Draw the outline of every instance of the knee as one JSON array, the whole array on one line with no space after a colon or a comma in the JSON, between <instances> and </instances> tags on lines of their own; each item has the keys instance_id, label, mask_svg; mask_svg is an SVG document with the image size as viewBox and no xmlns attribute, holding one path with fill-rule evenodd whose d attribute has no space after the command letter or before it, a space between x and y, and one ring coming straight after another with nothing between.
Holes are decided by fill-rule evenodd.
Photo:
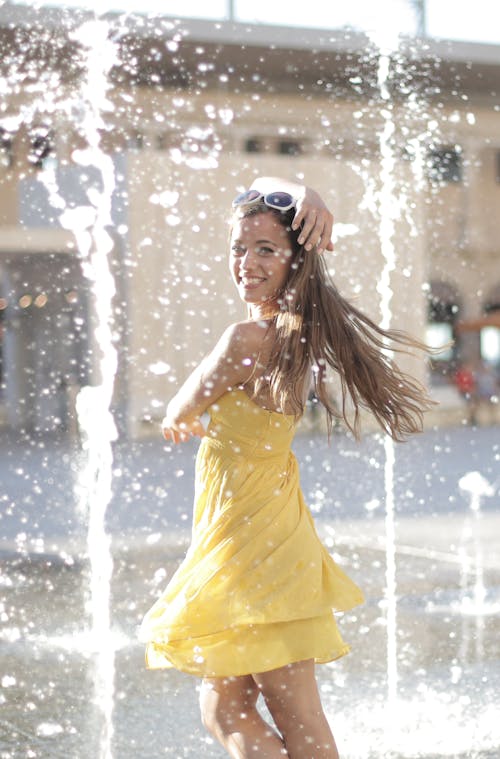
<instances>
[{"instance_id":1,"label":"knee","mask_svg":"<svg viewBox=\"0 0 500 759\"><path fill-rule=\"evenodd\" d=\"M317 705L305 702L301 698L295 699L279 696L272 698L266 698L266 703L272 716L274 721L282 735L286 738L289 734L308 736L312 728L316 729L320 723L327 721L321 708L318 709Z\"/></svg>"},{"instance_id":2,"label":"knee","mask_svg":"<svg viewBox=\"0 0 500 759\"><path fill-rule=\"evenodd\" d=\"M290 757L328 757L332 759L339 759L335 742L329 724L323 711L309 704L305 705L287 704L283 699L278 699L269 705L272 716L282 736Z\"/></svg>"},{"instance_id":3,"label":"knee","mask_svg":"<svg viewBox=\"0 0 500 759\"><path fill-rule=\"evenodd\" d=\"M201 688L199 701L200 705L201 721L206 730L218 739L235 731L242 717L242 705L239 700L228 694L218 692L209 684L204 683Z\"/></svg>"},{"instance_id":4,"label":"knee","mask_svg":"<svg viewBox=\"0 0 500 759\"><path fill-rule=\"evenodd\" d=\"M203 684L201 688L199 702L202 725L207 731L213 735L217 734L217 728L220 712L220 708L217 700L211 691L210 686Z\"/></svg>"}]
</instances>

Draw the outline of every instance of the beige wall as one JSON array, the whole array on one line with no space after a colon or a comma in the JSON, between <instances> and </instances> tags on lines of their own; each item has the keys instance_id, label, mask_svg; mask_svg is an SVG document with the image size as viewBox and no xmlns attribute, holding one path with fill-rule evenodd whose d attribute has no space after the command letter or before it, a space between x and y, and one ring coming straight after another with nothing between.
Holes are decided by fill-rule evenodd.
<instances>
[{"instance_id":1,"label":"beige wall","mask_svg":"<svg viewBox=\"0 0 500 759\"><path fill-rule=\"evenodd\" d=\"M376 286L383 264L379 236L380 153L377 136L384 124L379 106L362 102L315 97L237 95L231 92L159 93L141 87L124 91L114 87L109 95L115 104L115 127L105 135L103 144L110 152L127 151L127 181L129 190L127 280L127 391L130 430L136 435L148 430L141 420L161 417L166 400L229 322L245 316L227 275L227 218L231 200L238 189L249 185L255 175L268 174L296 178L318 189L335 213L338 236L335 253L328 255L332 273L342 293L353 299L377 321L380 317L380 296ZM396 268L391 274L393 325L423 338L427 314L422 284L433 278L452 283L463 297L466 317L479 314L490 289L500 284L500 187L495 174L496 153L500 150L500 114L489 107L465 103L461 109L436 108L393 104L396 164L394 209ZM403 147L411 137L424 144L462 145L465 161L465 183L434 187L414 174L416 164L401 157ZM21 132L15 147L19 153L11 170L0 169L0 226L18 224L18 183L20 176L36 172L25 162L26 136ZM270 140L294 138L304 143L305 154L298 157L280 156L274 153L245 154L244 139L257 136ZM69 160L80 139L60 114L56 125L60 159ZM136 132L143 134L146 148L136 151L127 148ZM404 366L422 378L422 363L409 361ZM206 131L205 142L189 132L194 128ZM172 197L163 193L179 193L178 201L169 207ZM162 375L160 362L170 365L169 371ZM348 224L355 233L342 236L345 231ZM21 94L12 109L21 105Z\"/></svg>"},{"instance_id":2,"label":"beige wall","mask_svg":"<svg viewBox=\"0 0 500 759\"><path fill-rule=\"evenodd\" d=\"M497 176L497 155L500 151L500 114L491 108L475 108L468 106L459 112L449 110L442 115L440 138L442 144L459 145L463 148L464 164L464 182L437 187L427 187L427 208L425 229L428 275L430 279L439 279L453 284L462 296L464 318L479 316L490 291L500 284L500 186Z\"/></svg>"}]
</instances>

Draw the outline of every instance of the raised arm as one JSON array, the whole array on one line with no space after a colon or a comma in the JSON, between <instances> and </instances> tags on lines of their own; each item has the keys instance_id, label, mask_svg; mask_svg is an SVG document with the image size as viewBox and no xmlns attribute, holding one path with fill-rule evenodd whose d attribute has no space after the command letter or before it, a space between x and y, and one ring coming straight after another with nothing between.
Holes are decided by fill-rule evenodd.
<instances>
[{"instance_id":1,"label":"raised arm","mask_svg":"<svg viewBox=\"0 0 500 759\"><path fill-rule=\"evenodd\" d=\"M163 437L176 443L184 442L194 435L202 437L205 433L200 418L207 408L232 387L244 384L249 380L254 368L266 331L264 324L252 322L241 322L230 326L224 333L214 348L201 362L184 383L167 407L166 415L162 422Z\"/></svg>"},{"instance_id":2,"label":"raised arm","mask_svg":"<svg viewBox=\"0 0 500 759\"><path fill-rule=\"evenodd\" d=\"M299 244L305 244L307 251L317 246L317 252L321 253L324 249L332 251L333 247L332 240L333 216L318 193L311 188L293 181L275 177L257 177L250 187L265 193L275 191L279 189L291 194L297 200L296 211L292 227L297 230L302 224L302 232L299 240Z\"/></svg>"}]
</instances>

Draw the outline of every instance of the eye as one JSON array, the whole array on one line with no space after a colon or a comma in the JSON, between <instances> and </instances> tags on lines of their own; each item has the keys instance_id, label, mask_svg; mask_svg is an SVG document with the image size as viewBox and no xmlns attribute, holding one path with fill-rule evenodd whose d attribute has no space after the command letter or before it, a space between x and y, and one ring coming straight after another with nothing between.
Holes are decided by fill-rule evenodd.
<instances>
[{"instance_id":1,"label":"eye","mask_svg":"<svg viewBox=\"0 0 500 759\"><path fill-rule=\"evenodd\" d=\"M245 253L245 249L242 245L234 244L231 248L231 250L234 256L243 256Z\"/></svg>"},{"instance_id":2,"label":"eye","mask_svg":"<svg viewBox=\"0 0 500 759\"><path fill-rule=\"evenodd\" d=\"M272 255L276 252L273 248L266 246L262 246L258 248L257 247L257 252L259 255L268 256Z\"/></svg>"}]
</instances>

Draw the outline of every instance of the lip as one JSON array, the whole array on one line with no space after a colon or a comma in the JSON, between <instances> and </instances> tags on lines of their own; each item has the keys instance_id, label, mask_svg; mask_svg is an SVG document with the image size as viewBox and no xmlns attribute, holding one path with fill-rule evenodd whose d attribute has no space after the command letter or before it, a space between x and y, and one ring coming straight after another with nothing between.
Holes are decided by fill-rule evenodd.
<instances>
[{"instance_id":1,"label":"lip","mask_svg":"<svg viewBox=\"0 0 500 759\"><path fill-rule=\"evenodd\" d=\"M266 280L262 278L259 278L259 280L255 282L246 282L242 280L244 279L240 279L240 285L246 290L252 290L257 288Z\"/></svg>"}]
</instances>

